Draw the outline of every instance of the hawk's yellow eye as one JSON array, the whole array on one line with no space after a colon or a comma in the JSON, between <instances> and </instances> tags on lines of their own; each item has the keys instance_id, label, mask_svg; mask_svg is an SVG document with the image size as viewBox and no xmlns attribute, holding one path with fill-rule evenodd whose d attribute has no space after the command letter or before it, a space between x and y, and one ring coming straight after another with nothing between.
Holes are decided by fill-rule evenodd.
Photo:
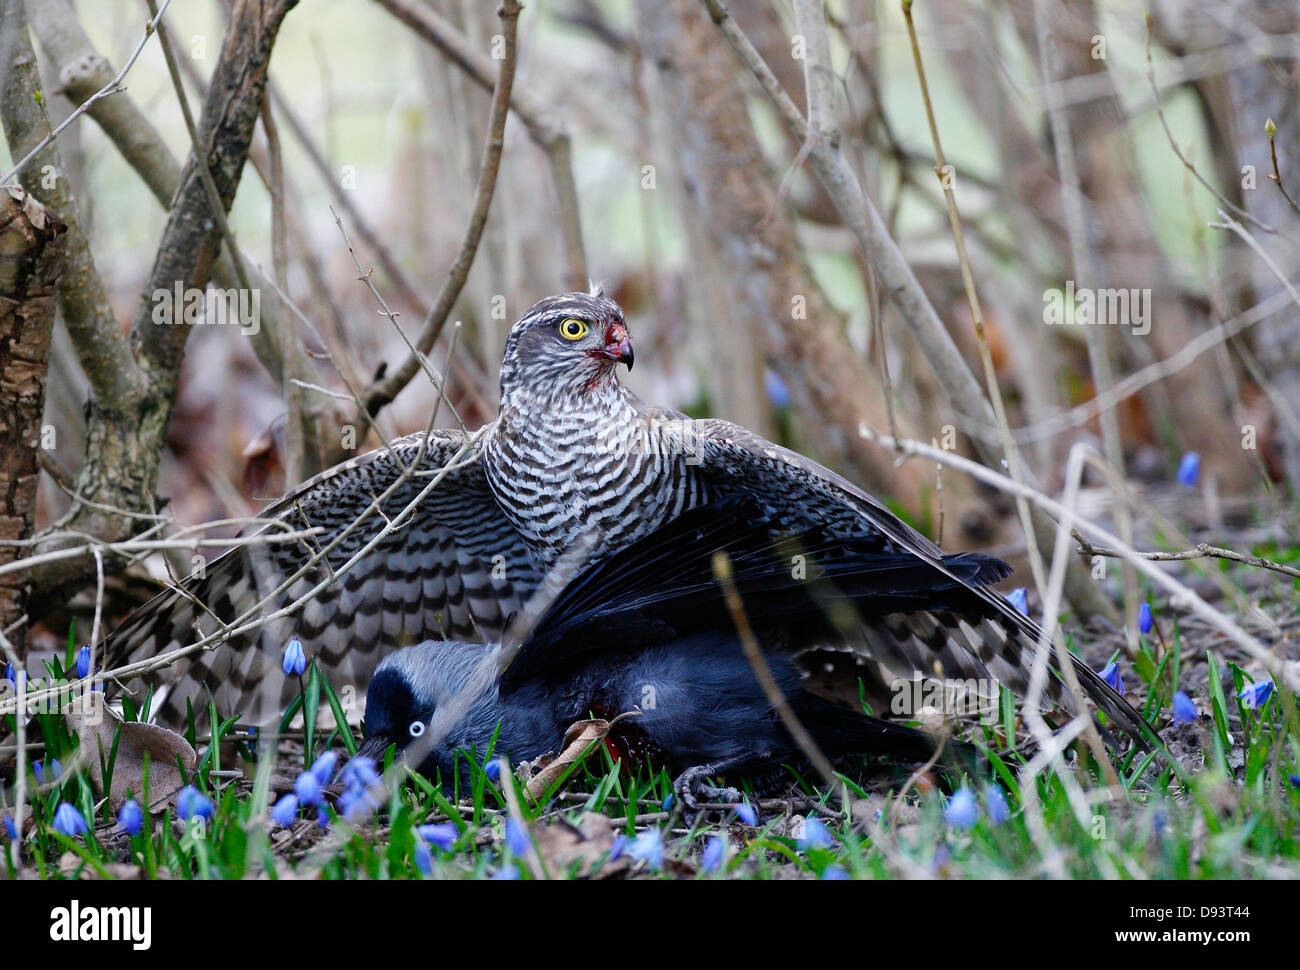
<instances>
[{"instance_id":1,"label":"hawk's yellow eye","mask_svg":"<svg viewBox=\"0 0 1300 970\"><path fill-rule=\"evenodd\" d=\"M581 320L574 318L565 318L559 325L559 331L562 336L568 340L575 341L581 339L589 333L589 327L587 323Z\"/></svg>"}]
</instances>

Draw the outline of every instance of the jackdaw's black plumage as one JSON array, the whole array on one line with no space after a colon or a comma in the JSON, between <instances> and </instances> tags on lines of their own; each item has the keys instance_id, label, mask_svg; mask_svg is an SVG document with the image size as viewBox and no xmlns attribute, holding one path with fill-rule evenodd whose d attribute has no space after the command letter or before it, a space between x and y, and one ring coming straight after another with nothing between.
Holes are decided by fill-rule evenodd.
<instances>
[{"instance_id":1,"label":"jackdaw's black plumage","mask_svg":"<svg viewBox=\"0 0 1300 970\"><path fill-rule=\"evenodd\" d=\"M567 727L581 719L639 712L617 724L606 743L616 757L643 758L674 771L679 795L689 804L696 794L716 794L703 779L731 769L760 773L802 760L800 751L752 668L716 573L715 551L726 553L733 585L775 683L823 752L833 760L858 752L922 761L934 752L935 739L905 725L876 718L813 693L824 650L847 650L890 615L965 607L970 585L982 586L1006 576L1006 565L977 553L946 557L946 566L957 578L935 573L911 556L885 554L817 527L779 535L771 518L744 502L726 501L698 507L584 572L558 595L499 677L499 646L434 640L396 651L378 666L367 697L363 753L378 758L393 743L421 772L450 786L468 768L467 756L480 763L493 743L515 763L558 750Z\"/></svg>"}]
</instances>

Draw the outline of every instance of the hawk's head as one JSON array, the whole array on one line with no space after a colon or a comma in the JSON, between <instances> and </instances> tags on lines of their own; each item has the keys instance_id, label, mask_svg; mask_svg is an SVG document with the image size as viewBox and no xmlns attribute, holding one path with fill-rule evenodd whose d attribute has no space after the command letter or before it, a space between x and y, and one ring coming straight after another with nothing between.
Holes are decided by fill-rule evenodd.
<instances>
[{"instance_id":1,"label":"hawk's head","mask_svg":"<svg viewBox=\"0 0 1300 970\"><path fill-rule=\"evenodd\" d=\"M535 396L551 398L558 394L574 396L612 387L616 384L615 369L620 362L632 368L634 355L621 308L594 288L592 293L566 293L544 299L530 308L512 329L507 339L501 371L502 402L520 403Z\"/></svg>"}]
</instances>

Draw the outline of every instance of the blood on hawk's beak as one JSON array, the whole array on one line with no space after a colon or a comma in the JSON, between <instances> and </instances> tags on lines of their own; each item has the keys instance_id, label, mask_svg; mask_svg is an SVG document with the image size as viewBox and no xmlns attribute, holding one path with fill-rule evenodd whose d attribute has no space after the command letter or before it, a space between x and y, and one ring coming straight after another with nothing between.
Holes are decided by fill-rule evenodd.
<instances>
[{"instance_id":1,"label":"blood on hawk's beak","mask_svg":"<svg viewBox=\"0 0 1300 970\"><path fill-rule=\"evenodd\" d=\"M631 371L634 361L634 350L628 334L626 328L618 323L607 329L605 347L600 352L603 356L612 361L624 363Z\"/></svg>"}]
</instances>

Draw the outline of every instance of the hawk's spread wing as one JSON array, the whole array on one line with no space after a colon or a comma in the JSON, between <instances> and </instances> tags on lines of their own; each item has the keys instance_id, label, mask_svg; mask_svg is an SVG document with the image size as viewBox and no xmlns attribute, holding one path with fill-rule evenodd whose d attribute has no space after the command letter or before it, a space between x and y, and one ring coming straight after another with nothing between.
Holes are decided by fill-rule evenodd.
<instances>
[{"instance_id":1,"label":"hawk's spread wing","mask_svg":"<svg viewBox=\"0 0 1300 970\"><path fill-rule=\"evenodd\" d=\"M246 546L232 550L195 575L141 607L105 641L104 654L110 664L142 660L195 642L205 635L277 613L325 581L310 600L262 626L198 652L143 678L143 684L168 684L167 696L157 714L162 721L175 724L184 716L187 697L197 709L207 705L202 686L211 688L222 714L238 713L260 722L283 711L282 693L298 687L286 684L281 669L282 648L292 635L301 638L309 658L317 660L335 687L364 691L375 665L390 649L429 638L496 639L506 620L536 587L539 578L521 537L507 521L488 488L477 450L463 431L433 431L421 456L421 433L343 463L302 484L266 510L253 534L318 529L317 535L287 543ZM411 503L439 474L443 475L409 516L340 576L339 571ZM325 546L351 526L351 533L322 555Z\"/></svg>"},{"instance_id":2,"label":"hawk's spread wing","mask_svg":"<svg viewBox=\"0 0 1300 970\"><path fill-rule=\"evenodd\" d=\"M888 675L904 678L934 675L937 664L946 679L995 679L1023 696L1027 690L1040 627L1012 607L1002 595L962 579L935 544L902 521L862 489L810 459L768 441L742 427L718 419L691 420L685 433L686 451L714 497L740 496L752 501L790 528L824 527L838 537L877 542L880 552L910 554L929 566L936 581L958 581L956 586L925 608L887 613L865 629L865 642L850 650L823 652L814 663L833 679L848 679L863 652ZM1082 660L1071 653L1070 662L1082 688L1096 704L1142 743L1151 732L1134 710ZM1054 678L1048 682L1048 696L1068 709L1073 707L1062 681Z\"/></svg>"}]
</instances>

